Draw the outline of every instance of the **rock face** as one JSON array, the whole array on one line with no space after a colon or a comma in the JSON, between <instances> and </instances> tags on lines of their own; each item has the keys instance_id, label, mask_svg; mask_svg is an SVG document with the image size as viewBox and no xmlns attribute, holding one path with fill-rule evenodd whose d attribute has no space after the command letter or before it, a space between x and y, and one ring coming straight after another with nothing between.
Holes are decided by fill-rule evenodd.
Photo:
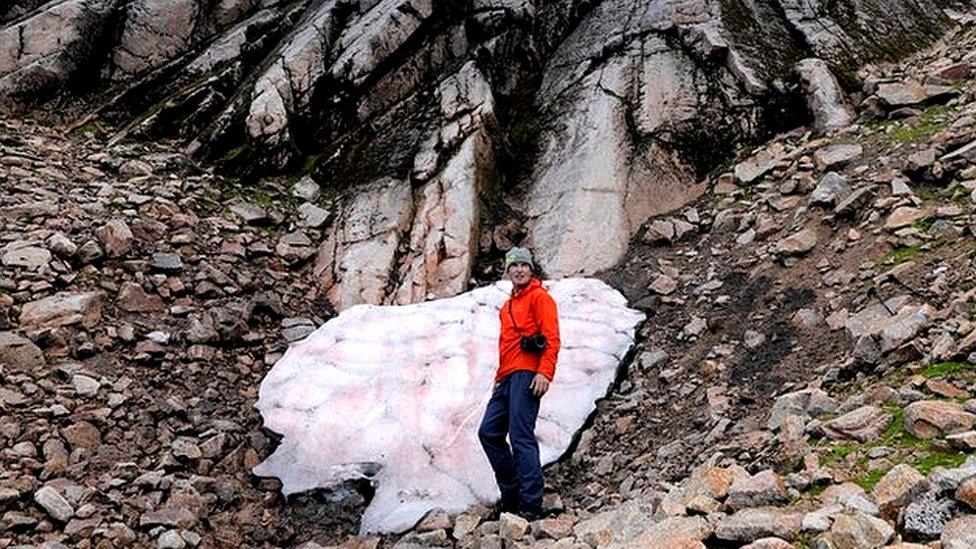
<instances>
[{"instance_id":1,"label":"rock face","mask_svg":"<svg viewBox=\"0 0 976 549\"><path fill-rule=\"evenodd\" d=\"M619 263L630 239L649 217L680 207L704 192L701 175L728 159L737 145L812 117L821 128L837 127L850 117L832 73L848 75L862 62L903 55L941 35L949 22L935 0L845 1L837 9L825 10L788 0L752 5L687 0L586 2L569 0L527 0L440 2L429 0L222 0L66 0L58 2L22 2L0 13L0 104L9 111L38 107L59 96L81 96L69 116L79 125L98 119L120 128L118 135L176 136L190 152L232 169L260 172L305 169L322 185L366 197L380 180L394 186L401 214L353 242L348 214L335 219L334 257L322 266L332 305L413 302L463 291L473 262L486 195L496 202L500 192L524 216L541 265L552 276L595 273ZM805 95L782 83L802 80Z\"/></svg>"}]
</instances>

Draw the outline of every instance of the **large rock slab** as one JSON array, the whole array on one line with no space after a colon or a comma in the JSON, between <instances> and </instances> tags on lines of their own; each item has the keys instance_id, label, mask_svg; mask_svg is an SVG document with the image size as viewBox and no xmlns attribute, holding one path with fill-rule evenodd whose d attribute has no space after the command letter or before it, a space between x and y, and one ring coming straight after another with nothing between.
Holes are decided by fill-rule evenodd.
<instances>
[{"instance_id":1,"label":"large rock slab","mask_svg":"<svg viewBox=\"0 0 976 549\"><path fill-rule=\"evenodd\" d=\"M892 414L876 406L868 405L854 410L827 422L824 426L824 430L831 439L846 439L864 442L875 441L891 422Z\"/></svg>"},{"instance_id":2,"label":"large rock slab","mask_svg":"<svg viewBox=\"0 0 976 549\"><path fill-rule=\"evenodd\" d=\"M976 422L976 415L966 411L959 405L952 402L931 400L914 402L906 407L904 417L906 431L919 438L929 439L952 434L960 433L970 430Z\"/></svg>"},{"instance_id":3,"label":"large rock slab","mask_svg":"<svg viewBox=\"0 0 976 549\"><path fill-rule=\"evenodd\" d=\"M817 58L810 58L800 61L795 68L804 86L808 106L814 117L816 127L821 130L842 128L853 122L853 113L850 106L846 104L843 92L826 62Z\"/></svg>"},{"instance_id":4,"label":"large rock slab","mask_svg":"<svg viewBox=\"0 0 976 549\"><path fill-rule=\"evenodd\" d=\"M508 294L511 284L502 282L452 298L399 307L361 305L347 310L298 343L293 344L262 381L257 405L268 428L284 436L276 452L254 469L255 475L280 477L284 494L336 485L348 479L370 477L376 483L376 494L363 516L362 532L399 531L409 527L434 507L456 513L477 502L489 503L498 495L491 470L485 460L476 433L497 366L498 310ZM542 401L537 431L543 464L556 460L568 447L573 436L613 380L620 361L633 343L635 327L643 315L627 308L623 296L602 282L589 279L565 279L547 285L559 308L562 340L573 343L562 348L555 379Z\"/></svg>"},{"instance_id":5,"label":"large rock slab","mask_svg":"<svg viewBox=\"0 0 976 549\"><path fill-rule=\"evenodd\" d=\"M737 511L732 515L720 520L716 527L715 536L719 540L743 542L752 542L765 537L777 537L790 541L794 539L800 532L802 524L803 512L767 507L745 508Z\"/></svg>"},{"instance_id":6,"label":"large rock slab","mask_svg":"<svg viewBox=\"0 0 976 549\"><path fill-rule=\"evenodd\" d=\"M21 310L20 321L21 326L25 328L62 326L76 324L81 324L86 327L91 327L98 323L102 314L102 308L106 297L103 291L75 293L63 292L46 298L26 303Z\"/></svg>"},{"instance_id":7,"label":"large rock slab","mask_svg":"<svg viewBox=\"0 0 976 549\"><path fill-rule=\"evenodd\" d=\"M318 250L314 271L320 279L329 300L338 311L359 304L379 304L383 302L395 262L395 255L401 239L409 228L413 210L410 183L403 180L385 178L374 182L348 197L341 214Z\"/></svg>"}]
</instances>

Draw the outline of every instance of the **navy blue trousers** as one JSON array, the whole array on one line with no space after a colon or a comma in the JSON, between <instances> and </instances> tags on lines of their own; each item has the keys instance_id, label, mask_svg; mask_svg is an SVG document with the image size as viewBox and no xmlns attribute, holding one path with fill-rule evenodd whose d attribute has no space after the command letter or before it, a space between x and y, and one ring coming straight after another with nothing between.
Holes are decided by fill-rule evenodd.
<instances>
[{"instance_id":1,"label":"navy blue trousers","mask_svg":"<svg viewBox=\"0 0 976 549\"><path fill-rule=\"evenodd\" d=\"M534 432L540 400L532 395L530 385L536 373L529 371L517 371L505 377L494 391L489 401L478 433L482 446L493 469L502 495L502 504L509 508L517 506L519 512L542 514L543 479L538 444Z\"/></svg>"}]
</instances>

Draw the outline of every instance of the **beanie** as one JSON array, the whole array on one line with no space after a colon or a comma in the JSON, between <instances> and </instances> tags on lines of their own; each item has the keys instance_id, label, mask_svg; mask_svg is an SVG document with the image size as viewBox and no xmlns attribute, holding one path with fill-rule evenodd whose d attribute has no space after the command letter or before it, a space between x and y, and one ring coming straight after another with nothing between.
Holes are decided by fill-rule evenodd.
<instances>
[{"instance_id":1,"label":"beanie","mask_svg":"<svg viewBox=\"0 0 976 549\"><path fill-rule=\"evenodd\" d=\"M518 263L526 263L534 268L533 258L531 253L527 248L519 247L513 247L506 253L505 260L505 271L513 264Z\"/></svg>"}]
</instances>

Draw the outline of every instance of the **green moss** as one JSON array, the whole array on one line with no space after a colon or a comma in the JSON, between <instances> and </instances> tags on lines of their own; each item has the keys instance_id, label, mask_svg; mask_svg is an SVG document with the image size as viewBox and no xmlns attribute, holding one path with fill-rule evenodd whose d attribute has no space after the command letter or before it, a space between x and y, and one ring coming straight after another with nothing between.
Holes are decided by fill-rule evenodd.
<instances>
[{"instance_id":1,"label":"green moss","mask_svg":"<svg viewBox=\"0 0 976 549\"><path fill-rule=\"evenodd\" d=\"M916 256L921 251L921 247L917 245L907 245L896 247L888 254L880 259L875 263L879 266L882 265L898 264L909 260Z\"/></svg>"},{"instance_id":2,"label":"green moss","mask_svg":"<svg viewBox=\"0 0 976 549\"><path fill-rule=\"evenodd\" d=\"M75 135L82 135L86 133L92 133L98 135L106 133L106 128L97 120L92 120L74 129L70 132Z\"/></svg>"},{"instance_id":3,"label":"green moss","mask_svg":"<svg viewBox=\"0 0 976 549\"><path fill-rule=\"evenodd\" d=\"M920 114L914 124L903 124L891 131L889 137L896 142L905 143L912 143L926 141L947 126L945 115L946 109L941 106L935 106L927 109Z\"/></svg>"},{"instance_id":4,"label":"green moss","mask_svg":"<svg viewBox=\"0 0 976 549\"><path fill-rule=\"evenodd\" d=\"M846 461L847 458L861 449L861 445L851 444L841 444L831 448L828 458L828 462L841 462Z\"/></svg>"},{"instance_id":5,"label":"green moss","mask_svg":"<svg viewBox=\"0 0 976 549\"><path fill-rule=\"evenodd\" d=\"M319 159L319 155L310 155L305 158L302 164L302 172L307 173L311 172L314 168Z\"/></svg>"},{"instance_id":6,"label":"green moss","mask_svg":"<svg viewBox=\"0 0 976 549\"><path fill-rule=\"evenodd\" d=\"M927 233L933 222L932 218L927 217L917 220L910 226L920 233Z\"/></svg>"},{"instance_id":7,"label":"green moss","mask_svg":"<svg viewBox=\"0 0 976 549\"><path fill-rule=\"evenodd\" d=\"M953 468L961 466L965 461L967 457L965 453L961 452L950 453L946 452L932 452L914 461L913 465L921 474L926 475L936 467Z\"/></svg>"},{"instance_id":8,"label":"green moss","mask_svg":"<svg viewBox=\"0 0 976 549\"><path fill-rule=\"evenodd\" d=\"M856 483L867 492L870 492L889 470L888 468L884 468L880 469L875 469L871 471L864 477L857 480Z\"/></svg>"},{"instance_id":9,"label":"green moss","mask_svg":"<svg viewBox=\"0 0 976 549\"><path fill-rule=\"evenodd\" d=\"M925 368L920 374L929 379L949 376L972 370L972 365L964 362L954 362L950 361L933 364Z\"/></svg>"},{"instance_id":10,"label":"green moss","mask_svg":"<svg viewBox=\"0 0 976 549\"><path fill-rule=\"evenodd\" d=\"M881 437L881 444L886 445L891 444L903 434L904 422L904 409L899 406L889 406L884 408L892 415L892 419L885 431Z\"/></svg>"}]
</instances>

